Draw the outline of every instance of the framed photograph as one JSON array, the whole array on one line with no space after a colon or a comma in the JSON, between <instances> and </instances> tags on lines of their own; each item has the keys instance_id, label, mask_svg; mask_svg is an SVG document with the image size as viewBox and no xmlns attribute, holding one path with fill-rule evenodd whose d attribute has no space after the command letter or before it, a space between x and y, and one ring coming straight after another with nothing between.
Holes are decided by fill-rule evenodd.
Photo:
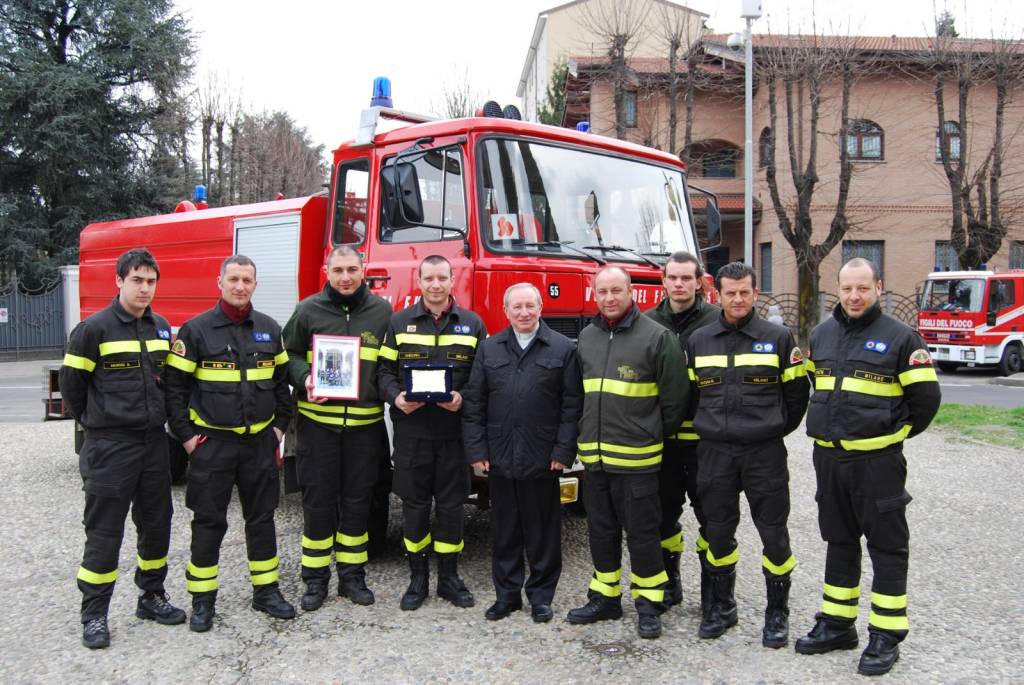
<instances>
[{"instance_id":1,"label":"framed photograph","mask_svg":"<svg viewBox=\"0 0 1024 685\"><path fill-rule=\"evenodd\" d=\"M361 338L352 336L318 335L313 335L311 374L313 378L313 396L333 399L354 400L358 398L360 363L360 350Z\"/></svg>"}]
</instances>

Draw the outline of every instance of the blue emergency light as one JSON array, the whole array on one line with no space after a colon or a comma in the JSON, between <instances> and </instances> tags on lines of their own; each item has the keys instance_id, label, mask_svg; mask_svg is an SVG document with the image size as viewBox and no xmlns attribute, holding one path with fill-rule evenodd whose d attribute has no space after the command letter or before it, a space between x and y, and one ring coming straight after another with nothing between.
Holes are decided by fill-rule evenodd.
<instances>
[{"instance_id":1,"label":"blue emergency light","mask_svg":"<svg viewBox=\"0 0 1024 685\"><path fill-rule=\"evenodd\" d=\"M576 131L583 133L590 133L590 125L589 121L581 121L576 124Z\"/></svg>"},{"instance_id":2,"label":"blue emergency light","mask_svg":"<svg viewBox=\"0 0 1024 685\"><path fill-rule=\"evenodd\" d=\"M389 78L385 77L375 77L373 84L373 95L370 103L370 107L379 106L390 108L394 106L391 96L391 83Z\"/></svg>"},{"instance_id":3,"label":"blue emergency light","mask_svg":"<svg viewBox=\"0 0 1024 685\"><path fill-rule=\"evenodd\" d=\"M195 186L194 193L194 202L205 202L207 198L207 190L205 185L200 184Z\"/></svg>"}]
</instances>

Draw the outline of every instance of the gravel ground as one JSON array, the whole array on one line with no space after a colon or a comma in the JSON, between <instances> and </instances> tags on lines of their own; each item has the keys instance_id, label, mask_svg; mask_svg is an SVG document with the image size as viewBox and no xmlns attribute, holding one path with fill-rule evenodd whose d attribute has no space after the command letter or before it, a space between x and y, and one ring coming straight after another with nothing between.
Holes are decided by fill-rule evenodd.
<instances>
[{"instance_id":1,"label":"gravel ground","mask_svg":"<svg viewBox=\"0 0 1024 685\"><path fill-rule=\"evenodd\" d=\"M583 519L567 513L564 520L564 569L551 624L535 625L523 611L499 622L486 622L482 613L493 599L489 570L487 514L468 508L463 574L477 598L477 607L463 611L433 597L417 612L400 612L397 604L408 578L401 554L398 503L393 503L388 555L370 564L369 580L378 604L363 608L333 596L321 610L284 623L251 611L240 512L234 501L221 558L221 592L214 630L201 636L182 626L161 626L134 618L135 589L130 581L136 550L130 523L120 562L121 578L110 609L112 648L94 652L80 646L79 595L74 580L83 544L81 483L71 443L71 423L7 424L0 436L0 469L8 486L0 502L0 533L7 583L6 618L0 625L0 682L258 683L303 682L457 683L461 682L654 683L665 682L732 683L864 682L855 672L859 650L810 657L759 646L764 595L759 542L746 514L740 528L739 625L717 641L698 640L697 564L690 545L694 536L693 516L684 513L684 532L688 545L684 560L684 604L665 614L663 638L643 642L635 634L635 614L630 606L623 621L573 627L563 621L565 611L583 602L590 565ZM912 547L910 589L911 634L889 681L921 683L1024 682L1024 601L1019 586L1024 549L1018 529L1022 519L1021 454L933 430L909 443ZM791 605L793 639L810 629L820 597L824 550L817 531L809 441L796 436L789 440L793 509L789 525L797 560ZM290 495L277 513L283 592L297 604L301 591L299 572L301 509L297 495ZM182 487L174 487L175 511L168 588L179 607L188 605L184 584L189 518ZM859 626L864 640L871 570L866 557Z\"/></svg>"}]
</instances>

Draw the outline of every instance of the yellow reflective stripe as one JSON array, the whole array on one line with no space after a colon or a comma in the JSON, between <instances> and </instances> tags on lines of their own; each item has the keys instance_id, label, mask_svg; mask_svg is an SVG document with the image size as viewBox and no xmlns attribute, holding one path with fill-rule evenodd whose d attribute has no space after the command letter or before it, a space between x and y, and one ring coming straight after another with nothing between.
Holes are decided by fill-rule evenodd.
<instances>
[{"instance_id":1,"label":"yellow reflective stripe","mask_svg":"<svg viewBox=\"0 0 1024 685\"><path fill-rule=\"evenodd\" d=\"M597 450L599 443L597 442L592 442L588 443L578 442L577 445L578 450Z\"/></svg>"},{"instance_id":2,"label":"yellow reflective stripe","mask_svg":"<svg viewBox=\"0 0 1024 685\"><path fill-rule=\"evenodd\" d=\"M698 377L692 368L687 368L689 380L694 382L696 381Z\"/></svg>"},{"instance_id":3,"label":"yellow reflective stripe","mask_svg":"<svg viewBox=\"0 0 1024 685\"><path fill-rule=\"evenodd\" d=\"M118 575L117 569L106 573L97 573L89 570L84 567L80 567L77 575L77 579L95 585L114 583Z\"/></svg>"},{"instance_id":4,"label":"yellow reflective stripe","mask_svg":"<svg viewBox=\"0 0 1024 685\"><path fill-rule=\"evenodd\" d=\"M356 552L342 552L338 551L335 556L338 563L355 564L364 564L368 562L368 551Z\"/></svg>"},{"instance_id":5,"label":"yellow reflective stripe","mask_svg":"<svg viewBox=\"0 0 1024 685\"><path fill-rule=\"evenodd\" d=\"M595 570L593 576L603 583L611 584L619 582L622 577L622 572L621 568L615 571L609 572L602 572Z\"/></svg>"},{"instance_id":6,"label":"yellow reflective stripe","mask_svg":"<svg viewBox=\"0 0 1024 685\"><path fill-rule=\"evenodd\" d=\"M681 553L684 548L684 543L680 532L673 535L660 541L661 548L672 553Z\"/></svg>"},{"instance_id":7,"label":"yellow reflective stripe","mask_svg":"<svg viewBox=\"0 0 1024 685\"><path fill-rule=\"evenodd\" d=\"M314 556L303 554L301 557L301 566L308 568L321 568L329 566L332 558L330 554L319 556Z\"/></svg>"},{"instance_id":8,"label":"yellow reflective stripe","mask_svg":"<svg viewBox=\"0 0 1024 685\"><path fill-rule=\"evenodd\" d=\"M728 368L728 355L703 355L703 356L694 356L694 368L702 368L715 367Z\"/></svg>"},{"instance_id":9,"label":"yellow reflective stripe","mask_svg":"<svg viewBox=\"0 0 1024 685\"><path fill-rule=\"evenodd\" d=\"M869 625L885 630L894 631L905 631L909 630L909 621L907 616L890 616L877 614L876 612L872 611L869 616Z\"/></svg>"},{"instance_id":10,"label":"yellow reflective stripe","mask_svg":"<svg viewBox=\"0 0 1024 685\"><path fill-rule=\"evenodd\" d=\"M430 335L407 333L398 333L395 337L395 341L397 345L409 344L412 345L435 346L436 342L434 336Z\"/></svg>"},{"instance_id":11,"label":"yellow reflective stripe","mask_svg":"<svg viewBox=\"0 0 1024 685\"><path fill-rule=\"evenodd\" d=\"M696 441L700 439L700 436L696 433L685 433L681 432L676 434L668 437L678 440L683 440Z\"/></svg>"},{"instance_id":12,"label":"yellow reflective stripe","mask_svg":"<svg viewBox=\"0 0 1024 685\"><path fill-rule=\"evenodd\" d=\"M288 363L289 359L288 354L286 350L281 350L274 358L275 365L283 365Z\"/></svg>"},{"instance_id":13,"label":"yellow reflective stripe","mask_svg":"<svg viewBox=\"0 0 1024 685\"><path fill-rule=\"evenodd\" d=\"M307 350L306 355L306 359L307 363L312 363L312 352L311 350Z\"/></svg>"},{"instance_id":14,"label":"yellow reflective stripe","mask_svg":"<svg viewBox=\"0 0 1024 685\"><path fill-rule=\"evenodd\" d=\"M326 424L346 426L359 426L368 425L383 420L383 415L370 419L348 419L340 417L336 418L335 417L325 416L300 408L299 413L315 421Z\"/></svg>"},{"instance_id":15,"label":"yellow reflective stripe","mask_svg":"<svg viewBox=\"0 0 1024 685\"><path fill-rule=\"evenodd\" d=\"M123 340L121 341L104 342L99 344L99 352L100 356L105 356L120 353L141 353L141 343L137 340Z\"/></svg>"},{"instance_id":16,"label":"yellow reflective stripe","mask_svg":"<svg viewBox=\"0 0 1024 685\"><path fill-rule=\"evenodd\" d=\"M867 451L880 449L905 440L911 429L911 425L905 425L900 430L893 434L871 438L852 440L840 440L840 444L843 449L853 451Z\"/></svg>"},{"instance_id":17,"label":"yellow reflective stripe","mask_svg":"<svg viewBox=\"0 0 1024 685\"><path fill-rule=\"evenodd\" d=\"M241 371L235 370L211 369L197 368L194 373L195 377L199 380L218 382L241 382Z\"/></svg>"},{"instance_id":18,"label":"yellow reflective stripe","mask_svg":"<svg viewBox=\"0 0 1024 685\"><path fill-rule=\"evenodd\" d=\"M460 540L457 544L448 543L435 540L433 543L433 548L436 553L449 554L461 552L464 548L464 541Z\"/></svg>"},{"instance_id":19,"label":"yellow reflective stripe","mask_svg":"<svg viewBox=\"0 0 1024 685\"><path fill-rule=\"evenodd\" d=\"M582 463L587 464L597 463L600 459L599 455L584 455L577 453L577 457Z\"/></svg>"},{"instance_id":20,"label":"yellow reflective stripe","mask_svg":"<svg viewBox=\"0 0 1024 685\"><path fill-rule=\"evenodd\" d=\"M321 550L332 549L334 541L332 537L321 539L312 539L302 534L301 543L303 548L314 550Z\"/></svg>"},{"instance_id":21,"label":"yellow reflective stripe","mask_svg":"<svg viewBox=\"0 0 1024 685\"><path fill-rule=\"evenodd\" d=\"M392 361L397 360L398 356L398 350L393 348L382 346L379 350L379 357Z\"/></svg>"},{"instance_id":22,"label":"yellow reflective stripe","mask_svg":"<svg viewBox=\"0 0 1024 685\"><path fill-rule=\"evenodd\" d=\"M719 559L715 558L709 547L706 552L706 558L709 563L715 566L719 566L719 567L732 565L737 563L739 555L738 552L738 548L734 549L731 553Z\"/></svg>"},{"instance_id":23,"label":"yellow reflective stripe","mask_svg":"<svg viewBox=\"0 0 1024 685\"><path fill-rule=\"evenodd\" d=\"M366 347L360 346L360 359L375 362L378 360L379 353L379 349L375 348Z\"/></svg>"},{"instance_id":24,"label":"yellow reflective stripe","mask_svg":"<svg viewBox=\"0 0 1024 685\"><path fill-rule=\"evenodd\" d=\"M898 383L880 383L860 378L846 377L842 379L841 390L849 392L855 392L874 396L889 397L902 396L904 391Z\"/></svg>"},{"instance_id":25,"label":"yellow reflective stripe","mask_svg":"<svg viewBox=\"0 0 1024 685\"><path fill-rule=\"evenodd\" d=\"M246 381L263 380L269 380L273 379L275 369L269 366L268 368L246 369Z\"/></svg>"},{"instance_id":26,"label":"yellow reflective stripe","mask_svg":"<svg viewBox=\"0 0 1024 685\"><path fill-rule=\"evenodd\" d=\"M651 588L668 582L668 577L666 572L664 570L653 576L647 577L641 577L631 573L631 581L634 585L645 588Z\"/></svg>"},{"instance_id":27,"label":"yellow reflective stripe","mask_svg":"<svg viewBox=\"0 0 1024 685\"><path fill-rule=\"evenodd\" d=\"M875 592L871 593L871 604L883 609L898 610L907 608L907 594L896 596L886 595Z\"/></svg>"},{"instance_id":28,"label":"yellow reflective stripe","mask_svg":"<svg viewBox=\"0 0 1024 685\"><path fill-rule=\"evenodd\" d=\"M177 369L189 374L195 373L197 365L196 362L191 361L173 353L167 356L166 364Z\"/></svg>"},{"instance_id":29,"label":"yellow reflective stripe","mask_svg":"<svg viewBox=\"0 0 1024 685\"><path fill-rule=\"evenodd\" d=\"M783 383L792 381L800 377L806 377L806 369L801 364L796 366L792 366L784 370L781 377Z\"/></svg>"},{"instance_id":30,"label":"yellow reflective stripe","mask_svg":"<svg viewBox=\"0 0 1024 685\"><path fill-rule=\"evenodd\" d=\"M779 367L779 358L777 354L759 353L736 354L733 359L733 363L735 367L744 366L766 366Z\"/></svg>"},{"instance_id":31,"label":"yellow reflective stripe","mask_svg":"<svg viewBox=\"0 0 1024 685\"><path fill-rule=\"evenodd\" d=\"M609 451L624 454L648 454L654 452L660 452L663 448L663 443L661 442L655 444L639 447L635 447L605 442L598 443L600 451Z\"/></svg>"},{"instance_id":32,"label":"yellow reflective stripe","mask_svg":"<svg viewBox=\"0 0 1024 685\"><path fill-rule=\"evenodd\" d=\"M63 363L66 366L82 370L88 372L92 372L96 366L96 362L88 358L68 353L64 356Z\"/></svg>"},{"instance_id":33,"label":"yellow reflective stripe","mask_svg":"<svg viewBox=\"0 0 1024 685\"><path fill-rule=\"evenodd\" d=\"M320 412L343 414L347 413L345 405L332 405L320 404L299 400L297 404L300 409L307 409Z\"/></svg>"},{"instance_id":34,"label":"yellow reflective stripe","mask_svg":"<svg viewBox=\"0 0 1024 685\"><path fill-rule=\"evenodd\" d=\"M170 351L170 344L168 340L162 339L150 339L145 341L147 352L162 351Z\"/></svg>"},{"instance_id":35,"label":"yellow reflective stripe","mask_svg":"<svg viewBox=\"0 0 1024 685\"><path fill-rule=\"evenodd\" d=\"M198 593L211 592L218 589L218 583L217 579L197 581L195 580L186 579L186 588L189 593Z\"/></svg>"},{"instance_id":36,"label":"yellow reflective stripe","mask_svg":"<svg viewBox=\"0 0 1024 685\"><path fill-rule=\"evenodd\" d=\"M899 374L898 378L900 383L904 386L910 385L919 382L939 382L934 368L930 367L912 369Z\"/></svg>"},{"instance_id":37,"label":"yellow reflective stripe","mask_svg":"<svg viewBox=\"0 0 1024 685\"><path fill-rule=\"evenodd\" d=\"M451 335L447 334L438 336L438 346L446 346L461 345L476 348L478 340L475 336L465 335Z\"/></svg>"},{"instance_id":38,"label":"yellow reflective stripe","mask_svg":"<svg viewBox=\"0 0 1024 685\"><path fill-rule=\"evenodd\" d=\"M779 566L770 561L767 556L762 555L762 566L774 575L779 576L787 574L793 570L798 563L793 554Z\"/></svg>"},{"instance_id":39,"label":"yellow reflective stripe","mask_svg":"<svg viewBox=\"0 0 1024 685\"><path fill-rule=\"evenodd\" d=\"M833 442L815 438L815 443L823 447L832 448L836 448Z\"/></svg>"},{"instance_id":40,"label":"yellow reflective stripe","mask_svg":"<svg viewBox=\"0 0 1024 685\"><path fill-rule=\"evenodd\" d=\"M351 547L360 545L368 542L368 532L358 536L352 536L338 532L336 535L335 540L342 545L349 546Z\"/></svg>"},{"instance_id":41,"label":"yellow reflective stripe","mask_svg":"<svg viewBox=\"0 0 1024 685\"><path fill-rule=\"evenodd\" d=\"M821 376L814 378L814 384L815 390L828 391L833 391L835 388L835 384L836 378L833 376Z\"/></svg>"},{"instance_id":42,"label":"yellow reflective stripe","mask_svg":"<svg viewBox=\"0 0 1024 685\"><path fill-rule=\"evenodd\" d=\"M816 364L811 359L807 358L804 361L804 363L806 368L809 373L814 373L816 369Z\"/></svg>"},{"instance_id":43,"label":"yellow reflective stripe","mask_svg":"<svg viewBox=\"0 0 1024 685\"><path fill-rule=\"evenodd\" d=\"M858 607L855 605L849 605L837 604L823 599L821 606L821 612L828 615L850 619L856 619L858 612Z\"/></svg>"},{"instance_id":44,"label":"yellow reflective stripe","mask_svg":"<svg viewBox=\"0 0 1024 685\"><path fill-rule=\"evenodd\" d=\"M621 458L611 457L603 454L599 456L603 463L609 464L615 466L641 468L639 467L649 466L661 463L663 455L659 454L645 459L625 458Z\"/></svg>"},{"instance_id":45,"label":"yellow reflective stripe","mask_svg":"<svg viewBox=\"0 0 1024 685\"><path fill-rule=\"evenodd\" d=\"M378 417L370 419L347 419L347 425L355 427L360 426L369 425L377 422L383 420L383 416Z\"/></svg>"},{"instance_id":46,"label":"yellow reflective stripe","mask_svg":"<svg viewBox=\"0 0 1024 685\"><path fill-rule=\"evenodd\" d=\"M705 540L699 532L695 543L698 553L704 552L709 549L709 544L706 539Z\"/></svg>"},{"instance_id":47,"label":"yellow reflective stripe","mask_svg":"<svg viewBox=\"0 0 1024 685\"><path fill-rule=\"evenodd\" d=\"M273 415L265 421L251 424L248 428L244 427L231 427L217 426L209 423L202 419L196 411L190 407L189 410L189 417L192 422L199 426L216 430L229 431L241 435L248 433L251 434L257 434L272 423L275 417Z\"/></svg>"},{"instance_id":48,"label":"yellow reflective stripe","mask_svg":"<svg viewBox=\"0 0 1024 685\"><path fill-rule=\"evenodd\" d=\"M248 565L250 572L265 572L277 568L279 563L279 556L275 556L267 560L257 561L249 560Z\"/></svg>"},{"instance_id":49,"label":"yellow reflective stripe","mask_svg":"<svg viewBox=\"0 0 1024 685\"><path fill-rule=\"evenodd\" d=\"M366 407L348 406L348 414L371 416L375 414L383 413L384 409L384 405L383 404L372 407Z\"/></svg>"},{"instance_id":50,"label":"yellow reflective stripe","mask_svg":"<svg viewBox=\"0 0 1024 685\"><path fill-rule=\"evenodd\" d=\"M658 395L658 385L654 382L640 383L623 381L605 378L590 378L584 380L584 392L602 392L629 397L652 397Z\"/></svg>"},{"instance_id":51,"label":"yellow reflective stripe","mask_svg":"<svg viewBox=\"0 0 1024 685\"><path fill-rule=\"evenodd\" d=\"M279 581L279 571L275 568L274 570L260 573L252 573L250 577L251 584L255 586L260 586L265 585Z\"/></svg>"},{"instance_id":52,"label":"yellow reflective stripe","mask_svg":"<svg viewBox=\"0 0 1024 685\"><path fill-rule=\"evenodd\" d=\"M831 598L842 601L859 598L860 594L860 587L851 587L849 588L831 585L826 583L824 586L824 593Z\"/></svg>"},{"instance_id":53,"label":"yellow reflective stripe","mask_svg":"<svg viewBox=\"0 0 1024 685\"><path fill-rule=\"evenodd\" d=\"M653 602L664 602L664 589L649 589L633 588L631 591L631 595L634 600L640 597L643 597Z\"/></svg>"},{"instance_id":54,"label":"yellow reflective stripe","mask_svg":"<svg viewBox=\"0 0 1024 685\"><path fill-rule=\"evenodd\" d=\"M196 578L203 579L217 578L219 571L219 566L217 565L206 567L197 567L190 561L187 565L186 572Z\"/></svg>"},{"instance_id":55,"label":"yellow reflective stripe","mask_svg":"<svg viewBox=\"0 0 1024 685\"><path fill-rule=\"evenodd\" d=\"M600 581L595 578L591 578L589 585L589 589L593 590L607 597L613 598L621 596L621 587L618 585L609 585Z\"/></svg>"},{"instance_id":56,"label":"yellow reflective stripe","mask_svg":"<svg viewBox=\"0 0 1024 685\"><path fill-rule=\"evenodd\" d=\"M405 546L407 551L413 553L417 553L428 547L431 543L432 539L430 534L428 533L423 539L418 542L413 542L407 538L403 538Z\"/></svg>"},{"instance_id":57,"label":"yellow reflective stripe","mask_svg":"<svg viewBox=\"0 0 1024 685\"><path fill-rule=\"evenodd\" d=\"M167 565L167 560L166 556L162 558L149 560L144 559L140 556L137 556L137 565L139 569L143 571L160 569Z\"/></svg>"}]
</instances>

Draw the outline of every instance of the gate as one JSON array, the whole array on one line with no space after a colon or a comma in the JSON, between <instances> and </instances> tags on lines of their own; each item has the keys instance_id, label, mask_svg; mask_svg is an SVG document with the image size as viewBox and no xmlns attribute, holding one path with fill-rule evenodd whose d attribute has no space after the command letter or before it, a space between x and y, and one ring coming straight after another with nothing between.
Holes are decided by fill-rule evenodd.
<instances>
[{"instance_id":1,"label":"gate","mask_svg":"<svg viewBox=\"0 0 1024 685\"><path fill-rule=\"evenodd\" d=\"M35 291L24 291L18 283L17 279L5 286L0 286L0 356L18 359L24 353L51 353L58 354L63 351L65 344L64 308L62 282L60 277L55 281Z\"/></svg>"}]
</instances>

